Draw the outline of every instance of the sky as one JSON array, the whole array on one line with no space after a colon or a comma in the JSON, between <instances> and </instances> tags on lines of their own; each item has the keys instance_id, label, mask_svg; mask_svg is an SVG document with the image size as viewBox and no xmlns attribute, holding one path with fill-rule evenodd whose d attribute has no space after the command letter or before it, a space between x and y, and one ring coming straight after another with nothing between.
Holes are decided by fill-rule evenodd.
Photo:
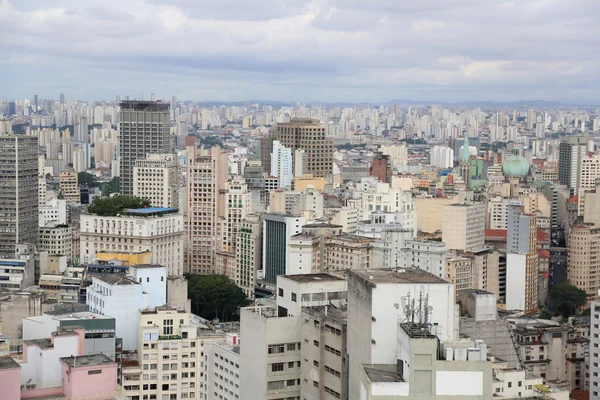
<instances>
[{"instance_id":1,"label":"sky","mask_svg":"<svg viewBox=\"0 0 600 400\"><path fill-rule=\"evenodd\" d=\"M444 102L543 100L600 104L600 1L594 0L257 0L0 0L0 99L57 98L63 92L66 99L99 100L128 95L169 99L175 94L179 100L218 101L269 100L315 102L383 102L395 99Z\"/></svg>"}]
</instances>

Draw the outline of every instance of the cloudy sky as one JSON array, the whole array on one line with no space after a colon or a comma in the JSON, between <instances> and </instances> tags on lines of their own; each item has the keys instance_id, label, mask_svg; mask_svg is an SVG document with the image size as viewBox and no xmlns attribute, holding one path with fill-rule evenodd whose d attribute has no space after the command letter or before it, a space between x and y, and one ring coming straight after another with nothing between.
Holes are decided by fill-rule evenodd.
<instances>
[{"instance_id":1,"label":"cloudy sky","mask_svg":"<svg viewBox=\"0 0 600 400\"><path fill-rule=\"evenodd\" d=\"M538 99L600 103L600 0L255 0L0 0L0 98L58 97L61 92L69 99L112 99L117 95L156 94L157 98L230 101L254 99L294 101L364 101L379 102L395 99L446 101L505 101Z\"/></svg>"}]
</instances>

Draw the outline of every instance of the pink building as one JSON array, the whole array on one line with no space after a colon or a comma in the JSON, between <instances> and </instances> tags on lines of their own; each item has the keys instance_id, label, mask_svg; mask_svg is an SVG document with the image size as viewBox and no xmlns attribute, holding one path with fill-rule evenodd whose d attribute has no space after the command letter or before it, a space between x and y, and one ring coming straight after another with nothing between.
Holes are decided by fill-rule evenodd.
<instances>
[{"instance_id":1,"label":"pink building","mask_svg":"<svg viewBox=\"0 0 600 400\"><path fill-rule=\"evenodd\" d=\"M21 366L10 357L6 356L7 357L0 357L0 386L2 394L1 393L2 398L9 399L21 399Z\"/></svg>"},{"instance_id":2,"label":"pink building","mask_svg":"<svg viewBox=\"0 0 600 400\"><path fill-rule=\"evenodd\" d=\"M63 393L66 398L70 400L80 400L78 399L92 400L96 399L100 400L116 398L117 392L117 364L103 354L61 358L62 368Z\"/></svg>"},{"instance_id":3,"label":"pink building","mask_svg":"<svg viewBox=\"0 0 600 400\"><path fill-rule=\"evenodd\" d=\"M103 400L116 398L117 392L117 364L107 357L101 354L84 356L84 330L80 327L70 327L53 333L50 339L27 340L23 342L23 352L14 358L8 357L0 357L0 400L39 399L48 396L63 396L67 400Z\"/></svg>"}]
</instances>

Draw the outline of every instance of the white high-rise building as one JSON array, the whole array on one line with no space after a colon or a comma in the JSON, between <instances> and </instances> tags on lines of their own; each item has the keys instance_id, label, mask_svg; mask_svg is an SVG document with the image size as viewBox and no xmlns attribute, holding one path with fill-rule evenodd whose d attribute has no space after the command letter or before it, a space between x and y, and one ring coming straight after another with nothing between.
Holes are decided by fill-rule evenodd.
<instances>
[{"instance_id":1,"label":"white high-rise building","mask_svg":"<svg viewBox=\"0 0 600 400\"><path fill-rule=\"evenodd\" d=\"M600 400L600 349L599 351L600 343L600 301L593 301L591 304L590 339L589 349L590 349L589 359L590 395L590 400ZM600 297L600 292L598 294Z\"/></svg>"},{"instance_id":2,"label":"white high-rise building","mask_svg":"<svg viewBox=\"0 0 600 400\"><path fill-rule=\"evenodd\" d=\"M449 147L443 146L434 146L431 150L431 158L430 165L439 168L452 168L454 161L454 154L453 150Z\"/></svg>"},{"instance_id":3,"label":"white high-rise building","mask_svg":"<svg viewBox=\"0 0 600 400\"><path fill-rule=\"evenodd\" d=\"M415 268L399 269L390 269L352 270L348 276L348 331L347 344L349 364L349 399L360 399L361 364L382 364L397 365L397 346L404 344L398 342L398 326L400 322L420 322L425 320L433 326L432 334L438 337L441 342L455 340L458 336L458 328L455 324L455 302L453 285L436 276ZM413 309L416 316L413 321Z\"/></svg>"},{"instance_id":4,"label":"white high-rise building","mask_svg":"<svg viewBox=\"0 0 600 400\"><path fill-rule=\"evenodd\" d=\"M292 150L282 145L280 141L276 140L273 143L273 150L271 154L271 167L270 171L272 176L279 178L279 188L291 188L291 185L293 177Z\"/></svg>"},{"instance_id":5,"label":"white high-rise building","mask_svg":"<svg viewBox=\"0 0 600 400\"><path fill-rule=\"evenodd\" d=\"M143 159L137 159L134 164L133 171L133 195L139 197L149 199L151 205L155 207L174 208L178 207L179 178L178 165L178 157L174 154L149 154Z\"/></svg>"}]
</instances>

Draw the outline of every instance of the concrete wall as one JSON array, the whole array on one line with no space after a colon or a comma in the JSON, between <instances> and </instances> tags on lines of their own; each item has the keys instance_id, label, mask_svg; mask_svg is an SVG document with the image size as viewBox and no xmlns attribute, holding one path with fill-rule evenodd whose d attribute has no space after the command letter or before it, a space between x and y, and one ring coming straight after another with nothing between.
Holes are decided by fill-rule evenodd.
<instances>
[{"instance_id":1,"label":"concrete wall","mask_svg":"<svg viewBox=\"0 0 600 400\"><path fill-rule=\"evenodd\" d=\"M187 280L183 277L167 277L167 304L171 307L184 310L189 313L191 310L191 300L189 300L187 296L188 292L188 284Z\"/></svg>"},{"instance_id":2,"label":"concrete wall","mask_svg":"<svg viewBox=\"0 0 600 400\"><path fill-rule=\"evenodd\" d=\"M20 326L23 318L36 316L40 316L43 312L52 310L54 305L46 302L46 294L33 294L26 292L18 292L20 293L0 294L0 316L3 322L3 334L12 338L20 338L21 332Z\"/></svg>"},{"instance_id":3,"label":"concrete wall","mask_svg":"<svg viewBox=\"0 0 600 400\"><path fill-rule=\"evenodd\" d=\"M506 280L506 310L525 310L525 300L526 296L525 292L526 282L526 254L512 253L507 253Z\"/></svg>"},{"instance_id":4,"label":"concrete wall","mask_svg":"<svg viewBox=\"0 0 600 400\"><path fill-rule=\"evenodd\" d=\"M458 196L450 198L415 198L415 203L418 217L417 220L417 226L420 231L425 232L432 233L438 230L442 230L443 212L443 206L449 204L454 204L458 202Z\"/></svg>"},{"instance_id":5,"label":"concrete wall","mask_svg":"<svg viewBox=\"0 0 600 400\"><path fill-rule=\"evenodd\" d=\"M147 293L147 304L144 305L151 308L165 305L167 301L166 289L167 285L167 267L159 267L143 268L145 267L140 268L133 266L130 269L133 280L141 284L145 293Z\"/></svg>"}]
</instances>

